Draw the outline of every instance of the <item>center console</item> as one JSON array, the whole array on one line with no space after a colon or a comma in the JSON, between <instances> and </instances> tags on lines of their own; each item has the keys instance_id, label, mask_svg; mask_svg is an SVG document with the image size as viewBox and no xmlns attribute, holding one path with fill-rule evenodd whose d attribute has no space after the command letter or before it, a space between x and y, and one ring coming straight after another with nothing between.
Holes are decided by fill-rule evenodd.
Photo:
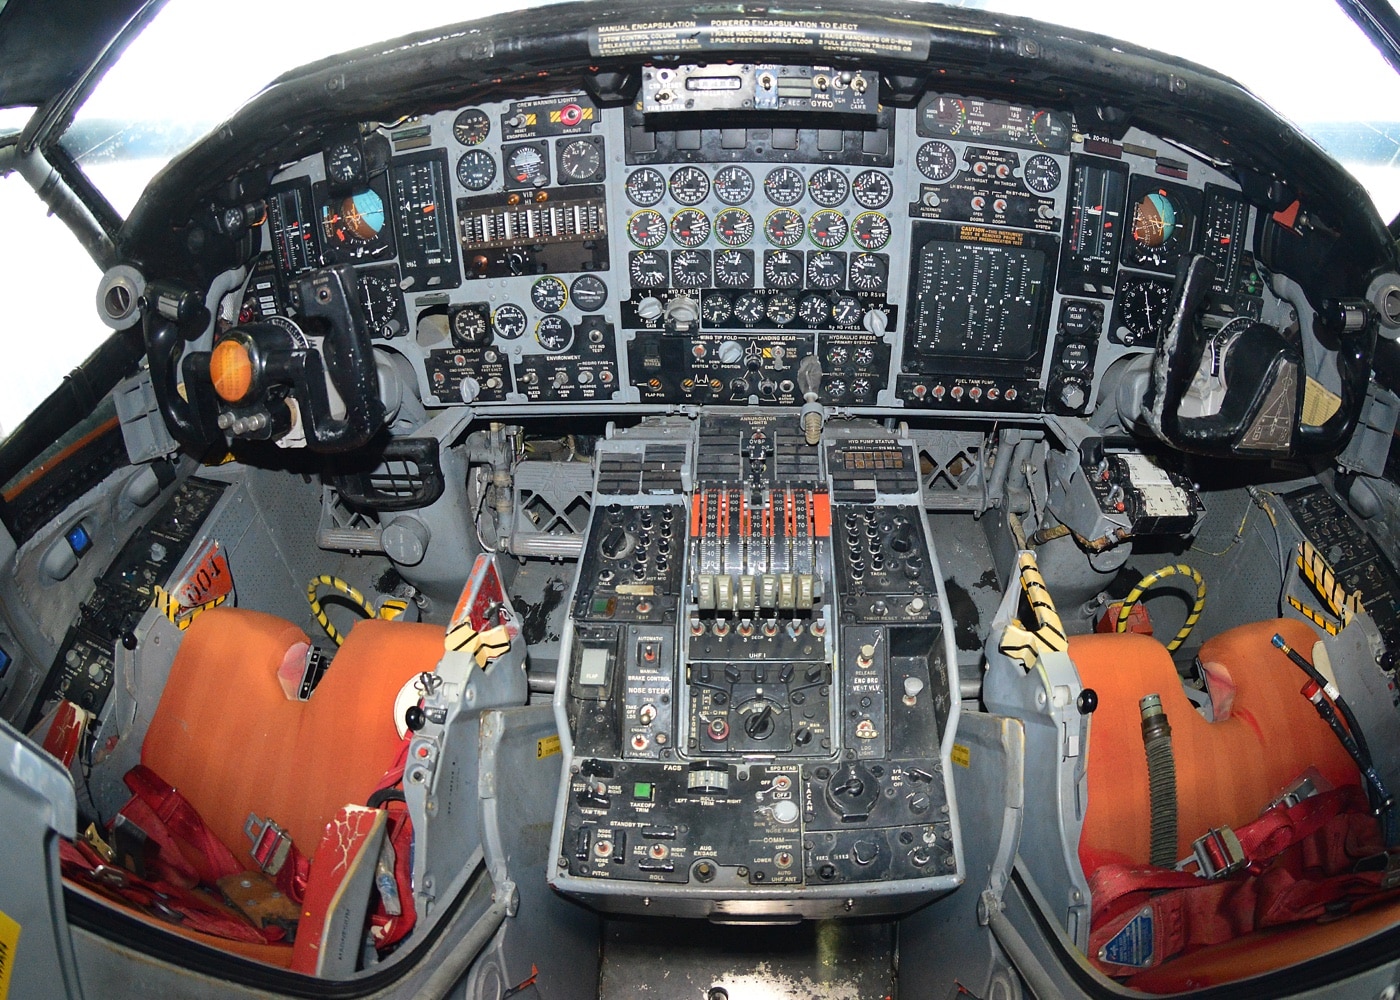
<instances>
[{"instance_id":1,"label":"center console","mask_svg":"<svg viewBox=\"0 0 1400 1000\"><path fill-rule=\"evenodd\" d=\"M555 704L564 750L564 779L554 825L553 885L604 910L712 917L819 916L900 912L962 881L957 815L948 772L958 705L946 601L920 501L920 483L913 445L873 423L828 430L810 445L796 413L715 409L697 419L657 418L601 443L597 448L595 502L569 614Z\"/></svg>"}]
</instances>

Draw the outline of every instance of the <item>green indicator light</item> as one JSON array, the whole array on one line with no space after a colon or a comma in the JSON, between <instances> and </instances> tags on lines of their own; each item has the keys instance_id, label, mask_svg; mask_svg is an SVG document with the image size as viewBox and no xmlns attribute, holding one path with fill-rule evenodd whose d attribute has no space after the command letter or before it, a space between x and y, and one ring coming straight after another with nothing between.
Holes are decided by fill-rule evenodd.
<instances>
[{"instance_id":1,"label":"green indicator light","mask_svg":"<svg viewBox=\"0 0 1400 1000\"><path fill-rule=\"evenodd\" d=\"M641 800L650 800L653 795L653 785L648 782L638 782L634 784L634 798Z\"/></svg>"}]
</instances>

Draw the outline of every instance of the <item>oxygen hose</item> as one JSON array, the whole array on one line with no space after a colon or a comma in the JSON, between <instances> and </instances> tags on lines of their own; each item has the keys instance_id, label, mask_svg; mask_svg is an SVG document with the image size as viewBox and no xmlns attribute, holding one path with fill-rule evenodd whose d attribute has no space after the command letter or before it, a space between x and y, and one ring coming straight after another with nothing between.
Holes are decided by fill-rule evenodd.
<instances>
[{"instance_id":1,"label":"oxygen hose","mask_svg":"<svg viewBox=\"0 0 1400 1000\"><path fill-rule=\"evenodd\" d=\"M1141 724L1148 771L1151 821L1151 840L1150 863L1156 866L1174 868L1178 859L1176 855L1178 819L1176 774L1171 739L1171 729L1158 694L1149 694L1140 700Z\"/></svg>"},{"instance_id":2,"label":"oxygen hose","mask_svg":"<svg viewBox=\"0 0 1400 1000\"><path fill-rule=\"evenodd\" d=\"M1287 644L1280 634L1275 633L1270 641L1307 675L1308 681L1301 692L1314 706L1319 715L1328 725L1356 765L1366 782L1373 811L1381 819L1383 833L1388 847L1400 846L1400 817L1397 813L1395 799L1391 796L1375 766L1358 722L1337 689L1309 661Z\"/></svg>"}]
</instances>

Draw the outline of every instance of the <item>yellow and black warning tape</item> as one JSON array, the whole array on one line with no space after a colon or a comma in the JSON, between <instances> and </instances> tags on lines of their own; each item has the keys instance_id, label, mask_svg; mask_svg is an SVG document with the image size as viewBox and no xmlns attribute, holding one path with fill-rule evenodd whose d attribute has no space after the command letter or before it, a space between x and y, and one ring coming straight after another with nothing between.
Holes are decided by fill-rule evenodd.
<instances>
[{"instance_id":1,"label":"yellow and black warning tape","mask_svg":"<svg viewBox=\"0 0 1400 1000\"><path fill-rule=\"evenodd\" d=\"M362 611L367 618L376 618L376 613L373 607L359 590L341 578L326 574L320 574L312 579L307 588L306 595L314 616L331 640L338 646L343 645L344 637L328 618L320 600L320 590L324 587L330 588L346 597Z\"/></svg>"},{"instance_id":2,"label":"yellow and black warning tape","mask_svg":"<svg viewBox=\"0 0 1400 1000\"><path fill-rule=\"evenodd\" d=\"M1286 599L1291 606L1306 618L1331 635L1338 635L1341 629L1326 616L1319 611L1304 604L1292 595L1288 595Z\"/></svg>"},{"instance_id":3,"label":"yellow and black warning tape","mask_svg":"<svg viewBox=\"0 0 1400 1000\"><path fill-rule=\"evenodd\" d=\"M1132 607L1136 605L1146 590L1163 580L1175 576L1187 577L1194 583L1196 590L1195 599L1183 625L1174 638L1167 645L1168 652L1173 652L1181 646L1194 628L1202 613L1206 602L1207 589L1204 579L1198 571L1184 562L1163 567L1146 575L1134 586L1121 605L1115 624L1115 631L1121 633L1126 631Z\"/></svg>"},{"instance_id":4,"label":"yellow and black warning tape","mask_svg":"<svg viewBox=\"0 0 1400 1000\"><path fill-rule=\"evenodd\" d=\"M503 624L479 632L468 619L450 628L445 635L444 644L446 652L456 652L463 651L473 654L479 667L485 668L488 662L507 651L510 644L510 635Z\"/></svg>"},{"instance_id":5,"label":"yellow and black warning tape","mask_svg":"<svg viewBox=\"0 0 1400 1000\"><path fill-rule=\"evenodd\" d=\"M999 646L1001 652L1020 661L1029 669L1043 653L1066 650L1068 644L1062 621L1046 586L1033 552L1023 551L1018 558L1018 572L1023 592L1035 618L1035 628L1029 628L1018 619L1013 619L1003 633Z\"/></svg>"},{"instance_id":6,"label":"yellow and black warning tape","mask_svg":"<svg viewBox=\"0 0 1400 1000\"><path fill-rule=\"evenodd\" d=\"M1359 590L1348 593L1337 578L1331 566L1308 540L1299 545L1296 562L1309 584L1326 605L1331 614L1340 620L1343 626L1350 624L1352 617L1364 610ZM1295 607L1316 623L1318 620L1294 603Z\"/></svg>"},{"instance_id":7,"label":"yellow and black warning tape","mask_svg":"<svg viewBox=\"0 0 1400 1000\"><path fill-rule=\"evenodd\" d=\"M182 631L187 630L198 615L205 611L223 604L227 601L228 595L221 595L208 602L189 608L185 607L178 599L163 588L157 585L153 588L152 604L164 617Z\"/></svg>"}]
</instances>

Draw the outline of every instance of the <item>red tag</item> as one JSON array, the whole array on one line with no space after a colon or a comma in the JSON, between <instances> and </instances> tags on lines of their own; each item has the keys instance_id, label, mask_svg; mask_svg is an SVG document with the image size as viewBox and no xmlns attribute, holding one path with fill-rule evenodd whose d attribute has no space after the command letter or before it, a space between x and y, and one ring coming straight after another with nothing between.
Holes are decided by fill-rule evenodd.
<instances>
[{"instance_id":1,"label":"red tag","mask_svg":"<svg viewBox=\"0 0 1400 1000\"><path fill-rule=\"evenodd\" d=\"M213 540L206 540L186 564L184 571L178 575L170 591L172 595L184 609L190 609L230 595L233 589L232 575L226 558L219 543Z\"/></svg>"}]
</instances>

